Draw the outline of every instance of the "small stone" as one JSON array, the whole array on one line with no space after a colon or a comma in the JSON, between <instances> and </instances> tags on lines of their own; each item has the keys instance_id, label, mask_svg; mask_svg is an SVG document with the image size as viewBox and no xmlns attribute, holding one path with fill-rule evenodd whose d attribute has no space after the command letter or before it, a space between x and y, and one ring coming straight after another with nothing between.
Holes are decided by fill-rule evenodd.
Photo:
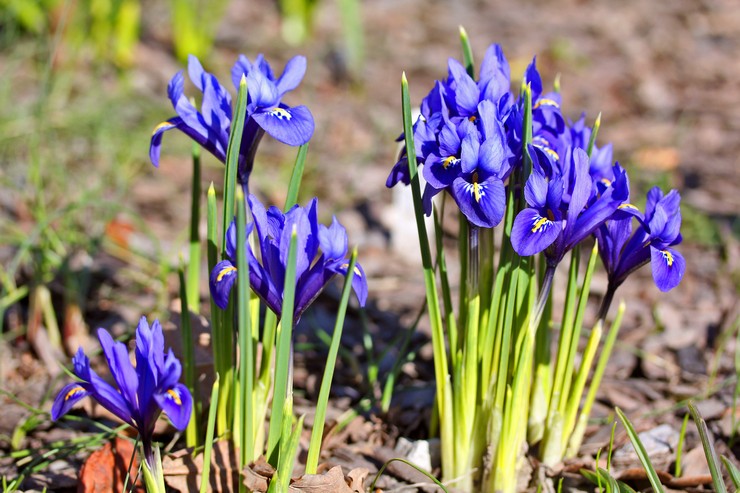
<instances>
[{"instance_id":1,"label":"small stone","mask_svg":"<svg viewBox=\"0 0 740 493\"><path fill-rule=\"evenodd\" d=\"M656 427L638 434L638 438L642 443L647 453L656 469L665 469L672 458L678 443L680 433L668 424L663 424ZM639 460L631 442L616 450L613 456L614 464L622 468L627 468L639 465Z\"/></svg>"},{"instance_id":2,"label":"small stone","mask_svg":"<svg viewBox=\"0 0 740 493\"><path fill-rule=\"evenodd\" d=\"M406 459L417 466L426 471L431 472L432 468L432 457L430 444L428 440L423 440L411 441L405 438L401 437L398 441L395 448L395 452L405 456ZM438 452L439 448L437 445L437 456Z\"/></svg>"}]
</instances>

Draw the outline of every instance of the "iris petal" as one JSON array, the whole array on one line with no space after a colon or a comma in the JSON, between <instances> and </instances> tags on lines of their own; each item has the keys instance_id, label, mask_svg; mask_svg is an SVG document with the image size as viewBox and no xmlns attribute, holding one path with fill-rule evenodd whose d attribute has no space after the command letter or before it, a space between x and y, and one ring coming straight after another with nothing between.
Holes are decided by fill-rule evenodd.
<instances>
[{"instance_id":1,"label":"iris petal","mask_svg":"<svg viewBox=\"0 0 740 493\"><path fill-rule=\"evenodd\" d=\"M227 307L231 290L237 278L237 270L230 260L224 260L215 265L210 275L209 284L211 295L216 305L224 311Z\"/></svg>"},{"instance_id":2,"label":"iris petal","mask_svg":"<svg viewBox=\"0 0 740 493\"><path fill-rule=\"evenodd\" d=\"M175 428L182 431L186 428L191 416L192 408L192 396L185 385L178 383L178 384L163 391L155 396L156 401L168 416Z\"/></svg>"},{"instance_id":3,"label":"iris petal","mask_svg":"<svg viewBox=\"0 0 740 493\"><path fill-rule=\"evenodd\" d=\"M284 106L268 109L260 110L251 115L254 119L266 132L279 141L285 144L293 146L303 145L311 139L314 131L314 119L307 107L303 106L291 107Z\"/></svg>"},{"instance_id":4,"label":"iris petal","mask_svg":"<svg viewBox=\"0 0 740 493\"><path fill-rule=\"evenodd\" d=\"M277 87L278 91L281 96L294 89L301 83L306 71L306 58L303 56L296 56L287 62L283 73L277 81Z\"/></svg>"},{"instance_id":5,"label":"iris petal","mask_svg":"<svg viewBox=\"0 0 740 493\"><path fill-rule=\"evenodd\" d=\"M51 413L52 420L56 421L71 410L74 405L82 399L90 394L80 383L71 383L62 388L62 389L57 396L52 406Z\"/></svg>"},{"instance_id":6,"label":"iris petal","mask_svg":"<svg viewBox=\"0 0 740 493\"><path fill-rule=\"evenodd\" d=\"M653 278L658 288L664 292L671 290L679 284L685 272L686 264L682 255L674 249L668 248L662 249L650 246L651 256L651 265Z\"/></svg>"},{"instance_id":7,"label":"iris petal","mask_svg":"<svg viewBox=\"0 0 740 493\"><path fill-rule=\"evenodd\" d=\"M511 238L512 245L515 251L521 256L529 256L541 252L551 245L556 240L562 229L562 223L559 221L552 221L541 214L539 210L530 208L521 211L515 219L512 227Z\"/></svg>"},{"instance_id":8,"label":"iris petal","mask_svg":"<svg viewBox=\"0 0 740 493\"><path fill-rule=\"evenodd\" d=\"M120 342L114 341L109 332L103 329L98 329L98 338L111 371L111 374L119 387L121 394L127 402L130 409L136 408L137 400L137 392L139 381L137 373L132 365L126 345Z\"/></svg>"},{"instance_id":9,"label":"iris petal","mask_svg":"<svg viewBox=\"0 0 740 493\"><path fill-rule=\"evenodd\" d=\"M461 177L455 180L452 187L452 194L458 206L470 223L480 227L491 228L499 224L503 216L506 200L504 186L502 182L493 176L479 182L477 179L469 181Z\"/></svg>"}]
</instances>

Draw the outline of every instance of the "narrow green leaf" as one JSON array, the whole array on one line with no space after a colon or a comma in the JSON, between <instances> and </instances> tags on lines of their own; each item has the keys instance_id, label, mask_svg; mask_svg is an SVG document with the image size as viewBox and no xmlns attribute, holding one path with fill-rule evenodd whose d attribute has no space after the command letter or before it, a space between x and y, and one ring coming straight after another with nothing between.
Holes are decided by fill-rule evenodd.
<instances>
[{"instance_id":1,"label":"narrow green leaf","mask_svg":"<svg viewBox=\"0 0 740 493\"><path fill-rule=\"evenodd\" d=\"M435 371L435 379L438 389L449 384L448 375L448 366L443 325L429 243L424 216L413 135L411 109L408 83L405 72L402 76L402 102L404 133L414 207L424 275L427 305L432 331L433 352ZM447 442L452 439L453 416L447 410L452 408L451 403L447 403L446 392L437 392L437 408L439 412L440 428L443 442ZM442 447L442 462L443 474L449 474L452 469L454 460L451 447Z\"/></svg>"},{"instance_id":2,"label":"narrow green leaf","mask_svg":"<svg viewBox=\"0 0 740 493\"><path fill-rule=\"evenodd\" d=\"M212 449L216 424L217 410L217 406L219 395L219 376L216 375L211 394L210 405L203 456L203 467L199 492L204 493L208 491L210 479L210 470L212 459Z\"/></svg>"},{"instance_id":3,"label":"narrow green leaf","mask_svg":"<svg viewBox=\"0 0 740 493\"><path fill-rule=\"evenodd\" d=\"M357 249L355 248L352 253L347 270L341 299L338 310L330 347L321 384L311 436L305 470L307 474L316 474L321 447L327 406L340 342L347 308L352 290L352 281L356 273L355 268L357 257Z\"/></svg>"},{"instance_id":4,"label":"narrow green leaf","mask_svg":"<svg viewBox=\"0 0 740 493\"><path fill-rule=\"evenodd\" d=\"M286 212L298 202L298 197L302 179L304 173L305 163L309 145L308 143L307 143L299 147L299 148L291 176L285 203L284 210Z\"/></svg>"},{"instance_id":5,"label":"narrow green leaf","mask_svg":"<svg viewBox=\"0 0 740 493\"><path fill-rule=\"evenodd\" d=\"M475 76L474 59L472 49L467 32L463 26L459 26L459 31L463 54L463 63L469 76L475 80Z\"/></svg>"},{"instance_id":6,"label":"narrow green leaf","mask_svg":"<svg viewBox=\"0 0 740 493\"><path fill-rule=\"evenodd\" d=\"M736 490L740 489L740 471L731 460L724 456L721 456L721 459L730 476L730 480L731 479Z\"/></svg>"},{"instance_id":7,"label":"narrow green leaf","mask_svg":"<svg viewBox=\"0 0 740 493\"><path fill-rule=\"evenodd\" d=\"M244 128L246 119L247 107L247 88L246 77L243 75L241 79L236 102L235 113L231 128L227 150L226 163L226 170L224 180L224 204L222 226L222 236L223 240L222 245L226 245L226 232L235 214L235 191L237 183L237 176L239 160L239 156Z\"/></svg>"},{"instance_id":8,"label":"narrow green leaf","mask_svg":"<svg viewBox=\"0 0 740 493\"><path fill-rule=\"evenodd\" d=\"M601 118L602 116L600 112L596 119L592 130L587 149L587 153L589 157L591 157L595 143L597 135L599 131L601 124Z\"/></svg>"},{"instance_id":9,"label":"narrow green leaf","mask_svg":"<svg viewBox=\"0 0 740 493\"><path fill-rule=\"evenodd\" d=\"M723 479L719 460L716 452L705 421L700 415L694 403L690 401L688 405L689 410L696 425L698 430L713 481L715 493L726 493L727 489Z\"/></svg>"},{"instance_id":10,"label":"narrow green leaf","mask_svg":"<svg viewBox=\"0 0 740 493\"><path fill-rule=\"evenodd\" d=\"M186 443L188 447L195 447L199 445L198 434L199 411L202 407L196 385L196 365L194 351L194 346L187 291L184 268L181 267L178 272L180 285L181 309L181 331L183 355L183 370L185 384L188 388L193 398L193 403L190 420L186 429Z\"/></svg>"},{"instance_id":11,"label":"narrow green leaf","mask_svg":"<svg viewBox=\"0 0 740 493\"><path fill-rule=\"evenodd\" d=\"M679 435L679 439L676 450L675 467L675 477L680 477L682 472L682 462L683 450L687 428L688 421L690 414L688 413L684 415L684 417Z\"/></svg>"},{"instance_id":12,"label":"narrow green leaf","mask_svg":"<svg viewBox=\"0 0 740 493\"><path fill-rule=\"evenodd\" d=\"M240 424L239 429L242 434L240 444L241 467L244 467L252 461L255 447L253 391L254 381L254 359L250 309L249 268L247 258L246 219L245 198L241 189L236 189L236 196L237 222L236 220L237 250L237 319L239 347L239 398Z\"/></svg>"},{"instance_id":13,"label":"narrow green leaf","mask_svg":"<svg viewBox=\"0 0 740 493\"><path fill-rule=\"evenodd\" d=\"M615 410L619 418L626 430L629 438L640 461L646 473L655 493L664 493L664 489L657 473L652 464L644 447L631 423L618 406Z\"/></svg>"},{"instance_id":14,"label":"narrow green leaf","mask_svg":"<svg viewBox=\"0 0 740 493\"><path fill-rule=\"evenodd\" d=\"M283 408L289 389L292 385L291 379L292 355L292 337L296 271L297 247L297 229L294 224L292 231L286 268L281 322L278 331L278 338L276 352L275 383L272 406L272 412L269 425L267 453L268 462L276 468L279 452L278 446L282 439Z\"/></svg>"},{"instance_id":15,"label":"narrow green leaf","mask_svg":"<svg viewBox=\"0 0 740 493\"><path fill-rule=\"evenodd\" d=\"M201 171L200 146L194 143L192 148L193 170L191 194L191 210L190 233L189 254L187 276L187 296L193 313L198 314L200 310L200 283L201 253L200 236L199 232L200 220L201 180Z\"/></svg>"}]
</instances>

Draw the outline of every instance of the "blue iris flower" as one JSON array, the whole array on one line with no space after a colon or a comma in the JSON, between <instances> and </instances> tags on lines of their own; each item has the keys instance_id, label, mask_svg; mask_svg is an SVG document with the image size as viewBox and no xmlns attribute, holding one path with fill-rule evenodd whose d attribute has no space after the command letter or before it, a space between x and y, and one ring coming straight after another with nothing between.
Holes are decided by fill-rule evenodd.
<instances>
[{"instance_id":1,"label":"blue iris flower","mask_svg":"<svg viewBox=\"0 0 740 493\"><path fill-rule=\"evenodd\" d=\"M254 196L249 196L249 203L254 221L247 229L256 231L260 261L250 247L248 253L250 284L254 291L274 313L281 317L285 274L292 231L296 227L298 243L297 253L294 322L298 321L302 314L336 274L346 275L348 266L348 241L345 228L334 218L329 227L319 224L317 217L317 201L315 197L305 208L297 205L284 214L276 207L265 208ZM227 232L226 258L215 266L210 277L210 290L215 303L222 309L227 308L230 292L237 279L236 256L236 229L233 221ZM356 263L353 287L362 307L367 298L367 279L361 266Z\"/></svg>"},{"instance_id":2,"label":"blue iris flower","mask_svg":"<svg viewBox=\"0 0 740 493\"><path fill-rule=\"evenodd\" d=\"M599 188L589 174L589 159L585 151L579 148L569 149L564 157L565 168L562 173L555 172L548 177L543 170L547 167L541 164L542 160L549 161L549 156L531 145L530 150L533 157L533 170L525 186L525 199L530 207L523 209L514 220L511 236L512 246L519 255L528 256L544 251L549 265L557 265L566 253L614 215L630 196L626 173L620 168L615 166L615 179L606 186Z\"/></svg>"},{"instance_id":3,"label":"blue iris flower","mask_svg":"<svg viewBox=\"0 0 740 493\"><path fill-rule=\"evenodd\" d=\"M305 74L306 58L298 55L289 61L280 77L275 77L268 62L259 54L253 64L242 54L231 71L234 84L238 89L242 75L246 77L248 90L247 119L241 142L238 175L239 182L244 185L248 183L258 145L265 132L284 143L293 146L303 145L312 137L314 129L314 119L306 106L291 107L282 102L283 95L297 87ZM168 87L168 95L178 116L172 118L155 127L150 144L150 161L158 167L162 139L164 132L177 128L197 142L221 161L225 163L232 118L231 96L213 75L205 71L196 57L189 56L188 73L192 82L203 95L200 112L196 109L184 94L184 77L182 71L175 74Z\"/></svg>"},{"instance_id":4,"label":"blue iris flower","mask_svg":"<svg viewBox=\"0 0 740 493\"><path fill-rule=\"evenodd\" d=\"M98 328L98 337L117 389L105 381L91 368L89 359L80 348L73 358L73 370L79 381L66 385L57 396L52 406L52 419L56 420L71 410L75 403L88 396L94 398L99 404L139 432L147 460L151 461L151 448L155 424L162 411L166 412L173 425L181 431L187 427L192 411L192 397L186 386L178 382L182 372L182 366L171 350L164 354L164 338L161 325L156 319L150 327L145 317L141 317L136 331L135 368L131 363L127 346L120 342L116 342L106 330Z\"/></svg>"},{"instance_id":5,"label":"blue iris flower","mask_svg":"<svg viewBox=\"0 0 740 493\"><path fill-rule=\"evenodd\" d=\"M421 103L421 115L413 127L417 164L436 164L451 156L459 159L460 143L471 128L470 123L477 122L480 117L479 104L484 101L490 103L498 116L502 121L512 105L512 97L510 93L510 72L508 63L499 45L490 45L481 64L479 81L475 81L466 71L460 62L451 58L448 62L448 76L446 81L436 81L434 87ZM390 188L400 182L409 185L408 162L404 149L391 171L385 185ZM433 190L427 191L427 200L447 186L437 182ZM445 183L454 181L455 176L447 176L440 180ZM455 128L456 137L452 135L450 126ZM443 172L445 176L452 172Z\"/></svg>"},{"instance_id":6,"label":"blue iris flower","mask_svg":"<svg viewBox=\"0 0 740 493\"><path fill-rule=\"evenodd\" d=\"M599 242L599 252L608 274L610 289L616 289L633 272L650 261L654 282L661 291L669 291L678 285L684 275L686 264L682 255L671 247L680 243L682 239L680 232L681 219L680 208L680 196L677 191L673 190L664 196L657 186L648 192L645 214L637 212L634 216L637 220L637 227L633 229L633 216L608 221L594 233Z\"/></svg>"}]
</instances>

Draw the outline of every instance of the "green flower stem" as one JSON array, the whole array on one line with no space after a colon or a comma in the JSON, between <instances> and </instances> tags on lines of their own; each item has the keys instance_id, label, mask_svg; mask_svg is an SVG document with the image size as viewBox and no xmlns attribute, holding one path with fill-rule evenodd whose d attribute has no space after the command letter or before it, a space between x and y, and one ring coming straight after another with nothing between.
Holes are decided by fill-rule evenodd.
<instances>
[{"instance_id":1,"label":"green flower stem","mask_svg":"<svg viewBox=\"0 0 740 493\"><path fill-rule=\"evenodd\" d=\"M316 474L321 447L327 406L340 342L346 313L352 288L352 281L355 274L355 268L357 257L357 248L352 250L339 306L335 325L327 358L316 408L314 423L311 436L306 464L306 474Z\"/></svg>"},{"instance_id":2,"label":"green flower stem","mask_svg":"<svg viewBox=\"0 0 740 493\"><path fill-rule=\"evenodd\" d=\"M159 448L155 446L150 450L144 452L144 463L142 468L146 489L148 493L166 493L166 489L165 485L160 453Z\"/></svg>"}]
</instances>

